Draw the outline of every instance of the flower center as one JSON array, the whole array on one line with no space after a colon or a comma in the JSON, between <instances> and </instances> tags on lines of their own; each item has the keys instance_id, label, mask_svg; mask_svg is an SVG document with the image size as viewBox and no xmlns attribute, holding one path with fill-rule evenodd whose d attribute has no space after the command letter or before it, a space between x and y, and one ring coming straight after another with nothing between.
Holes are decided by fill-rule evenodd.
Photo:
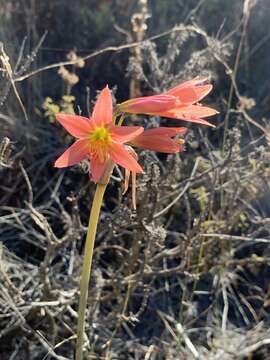
<instances>
[{"instance_id":1,"label":"flower center","mask_svg":"<svg viewBox=\"0 0 270 360\"><path fill-rule=\"evenodd\" d=\"M101 142L108 143L110 140L110 136L109 132L106 128L102 128L96 128L93 132L90 137L91 142Z\"/></svg>"},{"instance_id":2,"label":"flower center","mask_svg":"<svg viewBox=\"0 0 270 360\"><path fill-rule=\"evenodd\" d=\"M98 158L100 162L104 163L108 158L108 148L111 141L111 137L109 132L107 128L102 127L98 127L92 132L89 138L90 142L90 151L92 156Z\"/></svg>"}]
</instances>

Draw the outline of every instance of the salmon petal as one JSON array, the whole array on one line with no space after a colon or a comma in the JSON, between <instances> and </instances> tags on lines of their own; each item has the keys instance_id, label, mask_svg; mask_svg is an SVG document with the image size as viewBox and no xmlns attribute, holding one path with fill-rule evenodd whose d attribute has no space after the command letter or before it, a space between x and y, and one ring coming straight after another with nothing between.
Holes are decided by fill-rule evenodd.
<instances>
[{"instance_id":1,"label":"salmon petal","mask_svg":"<svg viewBox=\"0 0 270 360\"><path fill-rule=\"evenodd\" d=\"M177 119L193 123L201 124L206 125L213 127L215 127L215 125L205 120L198 117L192 116L194 117L189 116L189 117L182 114L178 114L170 112L166 112L166 113L159 114L160 116L165 117L171 118L173 119Z\"/></svg>"},{"instance_id":2,"label":"salmon petal","mask_svg":"<svg viewBox=\"0 0 270 360\"><path fill-rule=\"evenodd\" d=\"M179 89L181 89L190 87L194 87L199 85L208 80L208 78L206 77L196 77L192 79L184 82L170 89L166 92L167 94L175 96L174 95L176 91L176 94Z\"/></svg>"},{"instance_id":3,"label":"salmon petal","mask_svg":"<svg viewBox=\"0 0 270 360\"><path fill-rule=\"evenodd\" d=\"M60 168L71 166L79 162L87 157L88 157L89 151L89 141L85 139L82 139L78 140L69 147L56 161L54 165L55 167Z\"/></svg>"},{"instance_id":4,"label":"salmon petal","mask_svg":"<svg viewBox=\"0 0 270 360\"><path fill-rule=\"evenodd\" d=\"M106 169L107 162L100 162L99 158L97 157L91 157L90 163L91 175L94 182L98 182L104 173Z\"/></svg>"},{"instance_id":5,"label":"salmon petal","mask_svg":"<svg viewBox=\"0 0 270 360\"><path fill-rule=\"evenodd\" d=\"M165 153L176 153L181 151L182 147L174 140L169 137L163 136L144 136L144 134L142 134L134 140L132 141L132 145L138 147L148 150Z\"/></svg>"},{"instance_id":6,"label":"salmon petal","mask_svg":"<svg viewBox=\"0 0 270 360\"><path fill-rule=\"evenodd\" d=\"M127 142L131 140L140 134L143 133L144 129L143 127L133 126L122 126L110 125L109 128L108 127L111 136L114 141L119 143L123 143Z\"/></svg>"},{"instance_id":7,"label":"salmon petal","mask_svg":"<svg viewBox=\"0 0 270 360\"><path fill-rule=\"evenodd\" d=\"M113 111L112 102L112 98L111 93L107 85L99 94L93 110L92 117L91 117L97 127L103 127L103 126L112 122Z\"/></svg>"},{"instance_id":8,"label":"salmon petal","mask_svg":"<svg viewBox=\"0 0 270 360\"><path fill-rule=\"evenodd\" d=\"M169 93L174 95L176 97L182 102L180 103L191 103L189 104L195 103L199 101L203 98L212 90L213 86L211 85L203 85L201 86L196 86L184 88L183 87L177 88L177 87L172 90L171 89Z\"/></svg>"},{"instance_id":9,"label":"salmon petal","mask_svg":"<svg viewBox=\"0 0 270 360\"><path fill-rule=\"evenodd\" d=\"M190 116L201 117L206 117L218 114L218 111L209 107L198 105L190 105L186 106L180 106L170 110L169 112L181 116L183 113L185 118L186 118Z\"/></svg>"},{"instance_id":10,"label":"salmon petal","mask_svg":"<svg viewBox=\"0 0 270 360\"><path fill-rule=\"evenodd\" d=\"M140 137L144 137L156 135L164 136L168 136L170 137L175 136L179 134L185 134L187 130L187 128L183 127L158 127L156 128L148 129L144 131L142 135L140 135Z\"/></svg>"},{"instance_id":11,"label":"salmon petal","mask_svg":"<svg viewBox=\"0 0 270 360\"><path fill-rule=\"evenodd\" d=\"M143 170L136 160L128 151L123 145L115 142L113 142L113 143L109 149L109 153L113 161L117 164L123 167L128 170L140 173L144 172L143 171Z\"/></svg>"},{"instance_id":12,"label":"salmon petal","mask_svg":"<svg viewBox=\"0 0 270 360\"><path fill-rule=\"evenodd\" d=\"M87 137L91 131L93 127L93 125L90 120L84 117L76 115L70 115L59 113L55 115L57 120L72 136L79 138Z\"/></svg>"},{"instance_id":13,"label":"salmon petal","mask_svg":"<svg viewBox=\"0 0 270 360\"><path fill-rule=\"evenodd\" d=\"M216 126L203 119L200 118L203 117L214 115L218 113L216 110L198 105L188 105L190 106L179 107L166 112L159 113L158 115L164 117L165 117L182 120L194 123L202 124L207 125L212 127Z\"/></svg>"},{"instance_id":14,"label":"salmon petal","mask_svg":"<svg viewBox=\"0 0 270 360\"><path fill-rule=\"evenodd\" d=\"M141 114L145 113L145 114L149 113L162 111L166 111L176 105L177 101L176 97L166 94L162 94L160 95L156 95L137 98L131 99L124 102L118 105L118 109L122 112L134 113Z\"/></svg>"}]
</instances>

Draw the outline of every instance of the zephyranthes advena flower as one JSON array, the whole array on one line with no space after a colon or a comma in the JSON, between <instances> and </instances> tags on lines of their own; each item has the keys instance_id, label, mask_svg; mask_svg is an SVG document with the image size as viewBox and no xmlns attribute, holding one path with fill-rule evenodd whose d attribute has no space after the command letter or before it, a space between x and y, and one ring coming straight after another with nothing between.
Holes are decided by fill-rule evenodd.
<instances>
[{"instance_id":1,"label":"zephyranthes advena flower","mask_svg":"<svg viewBox=\"0 0 270 360\"><path fill-rule=\"evenodd\" d=\"M212 90L212 85L208 84L203 84L207 79L198 77L183 83L163 93L164 94L142 97L136 98L128 100L118 105L117 111L124 113L140 114L157 115L163 117L173 118L190 122L213 126L212 124L202 118L217 114L218 112L211 108L202 105L197 103L202 99Z\"/></svg>"},{"instance_id":2,"label":"zephyranthes advena flower","mask_svg":"<svg viewBox=\"0 0 270 360\"><path fill-rule=\"evenodd\" d=\"M142 172L143 170L134 158L125 148L124 144L130 141L143 132L143 128L135 126L117 126L113 124L113 114L111 93L108 86L101 91L94 108L92 115L89 119L81 116L73 115L57 114L56 118L67 131L78 139L55 161L55 167L65 167L73 165L86 158L90 159L91 174L94 181L98 182L105 170L108 161L111 160L117 164L133 172Z\"/></svg>"}]
</instances>

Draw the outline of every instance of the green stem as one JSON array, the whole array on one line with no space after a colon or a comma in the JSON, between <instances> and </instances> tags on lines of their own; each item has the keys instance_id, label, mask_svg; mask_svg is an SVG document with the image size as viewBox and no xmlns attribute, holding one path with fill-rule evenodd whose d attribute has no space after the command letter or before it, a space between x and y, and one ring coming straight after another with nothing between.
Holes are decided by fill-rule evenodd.
<instances>
[{"instance_id":1,"label":"green stem","mask_svg":"<svg viewBox=\"0 0 270 360\"><path fill-rule=\"evenodd\" d=\"M123 113L120 118L117 124L117 126L121 126L124 120L125 120L126 115L127 114Z\"/></svg>"},{"instance_id":2,"label":"green stem","mask_svg":"<svg viewBox=\"0 0 270 360\"><path fill-rule=\"evenodd\" d=\"M243 46L246 34L249 17L249 13L250 11L249 10L247 14L246 15L244 11L244 22L239 43L235 61L233 71L231 75L231 81L228 99L227 104L227 108L225 117L224 122L223 143L222 144L222 157L226 156L225 155L225 149L228 132L229 122L230 110L234 93L235 89L235 84L239 65Z\"/></svg>"},{"instance_id":3,"label":"green stem","mask_svg":"<svg viewBox=\"0 0 270 360\"><path fill-rule=\"evenodd\" d=\"M231 75L231 82L228 99L227 104L227 109L224 121L223 143L222 144L221 155L223 159L225 156L225 148L227 140L228 135L229 123L230 111L234 93L235 91L235 85L237 74L238 69L240 62L241 54L247 30L248 22L251 8L248 8L246 12L243 9L244 13L244 20L243 27L238 48L234 65L233 71ZM221 186L220 201L220 206L222 210L224 207L225 201L225 197L224 190ZM223 181L221 179L221 185L223 185ZM244 8L245 6L246 2L245 4L244 2Z\"/></svg>"},{"instance_id":4,"label":"green stem","mask_svg":"<svg viewBox=\"0 0 270 360\"><path fill-rule=\"evenodd\" d=\"M85 312L87 304L88 292L89 281L90 277L94 246L95 240L98 221L103 198L106 188L106 184L97 184L90 215L87 234L85 246L84 258L83 263L82 274L80 286L80 298L78 316L77 340L76 347L76 360L83 360L83 345L84 341L85 321Z\"/></svg>"}]
</instances>

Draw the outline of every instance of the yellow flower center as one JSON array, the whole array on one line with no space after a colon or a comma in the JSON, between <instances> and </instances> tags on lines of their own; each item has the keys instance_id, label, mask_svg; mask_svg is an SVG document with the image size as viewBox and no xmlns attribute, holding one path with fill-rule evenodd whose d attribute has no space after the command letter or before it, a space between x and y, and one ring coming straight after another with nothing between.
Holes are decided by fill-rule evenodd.
<instances>
[{"instance_id":1,"label":"yellow flower center","mask_svg":"<svg viewBox=\"0 0 270 360\"><path fill-rule=\"evenodd\" d=\"M108 129L107 129L103 127L99 127L101 128L96 128L91 134L89 138L90 142L90 149L92 156L97 157L98 157L101 162L105 162L108 158L108 147L111 141L111 137L109 132Z\"/></svg>"},{"instance_id":2,"label":"yellow flower center","mask_svg":"<svg viewBox=\"0 0 270 360\"><path fill-rule=\"evenodd\" d=\"M103 141L104 143L108 143L110 140L110 136L109 132L106 128L102 128L96 128L93 132L90 137L91 142L96 142Z\"/></svg>"},{"instance_id":3,"label":"yellow flower center","mask_svg":"<svg viewBox=\"0 0 270 360\"><path fill-rule=\"evenodd\" d=\"M176 139L176 142L181 145L184 145L185 144L185 140L183 139Z\"/></svg>"}]
</instances>

